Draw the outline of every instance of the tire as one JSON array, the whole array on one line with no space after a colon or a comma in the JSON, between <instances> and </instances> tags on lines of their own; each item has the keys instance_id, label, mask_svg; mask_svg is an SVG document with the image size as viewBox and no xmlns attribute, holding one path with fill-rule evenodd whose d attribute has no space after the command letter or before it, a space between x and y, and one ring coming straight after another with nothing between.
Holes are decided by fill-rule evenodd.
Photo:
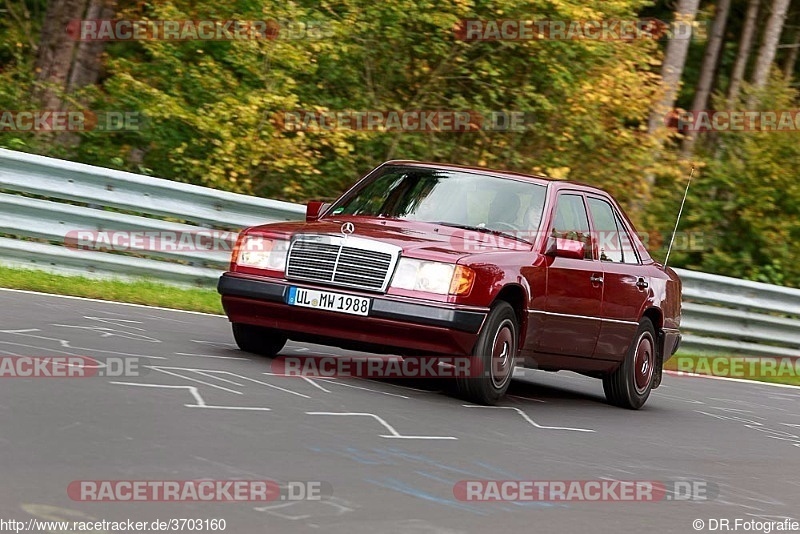
<instances>
[{"instance_id":1,"label":"tire","mask_svg":"<svg viewBox=\"0 0 800 534\"><path fill-rule=\"evenodd\" d=\"M277 355L287 342L287 336L281 332L262 327L239 323L232 323L232 329L234 338L239 348L244 351L271 358Z\"/></svg>"},{"instance_id":2,"label":"tire","mask_svg":"<svg viewBox=\"0 0 800 534\"><path fill-rule=\"evenodd\" d=\"M511 381L518 349L519 329L517 317L510 304L500 301L492 307L470 357L469 376L455 378L459 395L466 400L483 405L494 405L506 392Z\"/></svg>"},{"instance_id":3,"label":"tire","mask_svg":"<svg viewBox=\"0 0 800 534\"><path fill-rule=\"evenodd\" d=\"M610 404L624 408L638 410L645 404L651 392L655 373L655 367L658 361L655 330L649 318L644 318L639 322L639 327L623 362L615 371L603 377L603 388L607 399Z\"/></svg>"}]
</instances>

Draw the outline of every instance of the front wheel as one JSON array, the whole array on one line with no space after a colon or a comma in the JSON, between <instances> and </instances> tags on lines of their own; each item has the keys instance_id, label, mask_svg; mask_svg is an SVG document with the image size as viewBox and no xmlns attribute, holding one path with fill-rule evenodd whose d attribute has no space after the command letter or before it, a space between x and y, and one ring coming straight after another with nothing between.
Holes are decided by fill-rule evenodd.
<instances>
[{"instance_id":1,"label":"front wheel","mask_svg":"<svg viewBox=\"0 0 800 534\"><path fill-rule=\"evenodd\" d=\"M650 394L655 373L656 357L657 346L655 340L655 330L649 318L643 318L640 322L639 327L624 361L616 370L603 378L603 387L608 402L613 405L634 410L641 408L647 400Z\"/></svg>"},{"instance_id":2,"label":"front wheel","mask_svg":"<svg viewBox=\"0 0 800 534\"><path fill-rule=\"evenodd\" d=\"M498 302L491 310L476 343L469 361L469 367L466 376L459 376L456 380L459 394L466 399L478 404L493 405L506 393L511 380L518 348L519 330L517 317L511 305L505 302Z\"/></svg>"},{"instance_id":3,"label":"front wheel","mask_svg":"<svg viewBox=\"0 0 800 534\"><path fill-rule=\"evenodd\" d=\"M232 323L232 327L233 335L237 345L241 350L271 358L277 355L287 342L287 336L281 332L262 327L240 323Z\"/></svg>"}]
</instances>

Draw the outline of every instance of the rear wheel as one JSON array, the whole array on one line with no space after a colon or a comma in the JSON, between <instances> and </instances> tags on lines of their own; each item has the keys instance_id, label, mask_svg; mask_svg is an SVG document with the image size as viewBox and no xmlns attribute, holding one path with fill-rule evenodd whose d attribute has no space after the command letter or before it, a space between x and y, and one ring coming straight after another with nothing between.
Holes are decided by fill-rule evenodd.
<instances>
[{"instance_id":1,"label":"rear wheel","mask_svg":"<svg viewBox=\"0 0 800 534\"><path fill-rule=\"evenodd\" d=\"M630 409L639 409L644 405L650 395L657 362L656 354L657 348L654 328L650 319L644 318L640 322L639 327L625 359L617 369L603 378L603 387L608 402L613 405Z\"/></svg>"},{"instance_id":2,"label":"rear wheel","mask_svg":"<svg viewBox=\"0 0 800 534\"><path fill-rule=\"evenodd\" d=\"M252 353L268 357L275 357L285 345L288 339L286 335L278 331L262 327L239 323L232 323L232 327L233 335L237 345L241 350Z\"/></svg>"},{"instance_id":3,"label":"rear wheel","mask_svg":"<svg viewBox=\"0 0 800 534\"><path fill-rule=\"evenodd\" d=\"M479 404L494 405L507 392L512 376L518 347L519 327L515 312L509 304L501 301L494 305L489 314L473 350L467 375L456 378L459 394L466 399Z\"/></svg>"}]
</instances>

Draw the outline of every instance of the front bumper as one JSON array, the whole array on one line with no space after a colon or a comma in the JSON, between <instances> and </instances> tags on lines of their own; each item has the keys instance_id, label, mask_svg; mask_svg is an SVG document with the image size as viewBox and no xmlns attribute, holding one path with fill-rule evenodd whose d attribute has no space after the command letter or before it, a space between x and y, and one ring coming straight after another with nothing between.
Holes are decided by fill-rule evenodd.
<instances>
[{"instance_id":1,"label":"front bumper","mask_svg":"<svg viewBox=\"0 0 800 534\"><path fill-rule=\"evenodd\" d=\"M330 288L331 291L367 296L373 300L367 317L293 306L286 304L286 296L290 286L326 289L314 286L233 273L224 273L218 283L218 291L222 296L223 307L231 321L267 327L284 331L292 338L342 346L361 345L383 347L388 351L395 350L442 354L469 354L473 346L488 311L419 303L381 295L355 293L342 288Z\"/></svg>"}]
</instances>

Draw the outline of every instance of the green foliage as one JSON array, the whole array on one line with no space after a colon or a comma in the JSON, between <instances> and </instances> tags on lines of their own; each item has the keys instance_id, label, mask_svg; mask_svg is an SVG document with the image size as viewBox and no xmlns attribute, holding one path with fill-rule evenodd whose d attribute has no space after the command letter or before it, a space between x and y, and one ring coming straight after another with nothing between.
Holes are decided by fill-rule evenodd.
<instances>
[{"instance_id":1,"label":"green foliage","mask_svg":"<svg viewBox=\"0 0 800 534\"><path fill-rule=\"evenodd\" d=\"M359 175L387 158L451 161L492 166L593 182L608 188L627 202L647 196L640 179L642 169L652 165L651 144L642 127L658 83L657 45L652 42L463 42L456 38L454 28L461 19L542 18L557 20L591 20L609 18L634 18L646 0L498 1L487 7L460 0L421 2L414 0L367 3L351 0L323 2L312 7L274 2L243 2L228 4L174 0L123 9L119 17L182 20L200 17L243 20L268 19L324 22L324 38L223 42L157 42L113 43L107 48L106 80L74 97L79 101L90 101L91 110L138 111L148 116L145 129L122 133L86 132L73 157L90 163L119 166L136 172L145 167L155 175L218 188L291 200L333 197ZM429 132L283 131L278 120L284 111L415 110L525 111L536 120L526 132Z\"/></svg>"},{"instance_id":2,"label":"green foliage","mask_svg":"<svg viewBox=\"0 0 800 534\"><path fill-rule=\"evenodd\" d=\"M800 267L796 245L800 240L800 183L797 176L797 169L800 162L800 147L795 132L734 132L721 135L713 153L705 155L708 165L695 184L688 203L684 227L708 235L713 246L703 251L683 255L681 262L692 268L769 283L800 286ZM757 96L764 110L788 110L796 107L797 92L787 87L785 82L776 78L768 88ZM747 109L746 104L741 103L739 109Z\"/></svg>"},{"instance_id":3,"label":"green foliage","mask_svg":"<svg viewBox=\"0 0 800 534\"><path fill-rule=\"evenodd\" d=\"M33 80L36 41L42 22L33 17L38 13L43 13L45 1L39 0L30 0L13 4L7 3L3 15L0 19L0 110L21 110L30 108L29 95ZM25 132L4 132L0 129L0 147L44 153L47 149L46 144L41 142L32 134Z\"/></svg>"}]
</instances>

